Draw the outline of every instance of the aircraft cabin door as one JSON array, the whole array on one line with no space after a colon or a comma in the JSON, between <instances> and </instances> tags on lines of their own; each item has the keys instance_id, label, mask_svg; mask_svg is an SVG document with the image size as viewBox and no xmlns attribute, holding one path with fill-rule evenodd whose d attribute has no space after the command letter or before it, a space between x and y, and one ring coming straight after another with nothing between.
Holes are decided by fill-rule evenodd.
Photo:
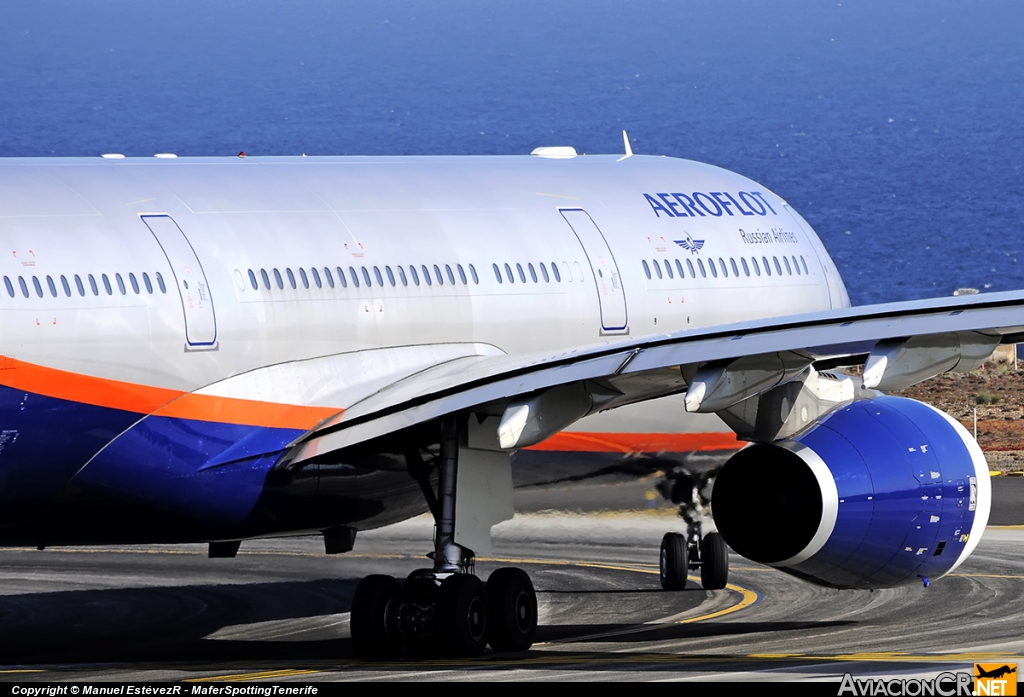
<instances>
[{"instance_id":1,"label":"aircraft cabin door","mask_svg":"<svg viewBox=\"0 0 1024 697\"><path fill-rule=\"evenodd\" d=\"M560 209L561 214L573 230L587 257L596 286L600 306L602 334L626 333L628 329L626 302L616 261L603 234L585 210L579 209Z\"/></svg>"},{"instance_id":2,"label":"aircraft cabin door","mask_svg":"<svg viewBox=\"0 0 1024 697\"><path fill-rule=\"evenodd\" d=\"M181 301L184 315L187 347L200 348L216 346L217 330L213 303L205 273L191 243L172 218L166 215L149 215L141 217L156 239L170 264Z\"/></svg>"}]
</instances>

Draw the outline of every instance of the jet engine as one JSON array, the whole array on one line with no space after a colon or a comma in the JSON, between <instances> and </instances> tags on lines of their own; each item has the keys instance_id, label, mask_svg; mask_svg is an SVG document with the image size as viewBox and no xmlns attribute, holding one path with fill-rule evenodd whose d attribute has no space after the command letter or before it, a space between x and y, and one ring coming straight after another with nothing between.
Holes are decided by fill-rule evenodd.
<instances>
[{"instance_id":1,"label":"jet engine","mask_svg":"<svg viewBox=\"0 0 1024 697\"><path fill-rule=\"evenodd\" d=\"M747 446L725 463L714 484L711 503L716 526L729 545L741 556L778 568L815 584L838 588L885 588L938 578L956 568L975 548L987 522L991 504L991 485L987 464L979 446L963 426L939 410L910 399L884 396L852 402L822 417L815 425L791 439Z\"/></svg>"}]
</instances>

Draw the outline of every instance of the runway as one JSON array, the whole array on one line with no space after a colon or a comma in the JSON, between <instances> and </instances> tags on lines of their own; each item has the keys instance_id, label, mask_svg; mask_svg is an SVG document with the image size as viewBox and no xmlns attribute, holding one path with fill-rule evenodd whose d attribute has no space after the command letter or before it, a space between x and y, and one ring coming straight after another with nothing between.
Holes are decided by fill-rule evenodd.
<instances>
[{"instance_id":1,"label":"runway","mask_svg":"<svg viewBox=\"0 0 1024 697\"><path fill-rule=\"evenodd\" d=\"M669 509L647 511L586 514L525 513L495 529L495 557L478 563L481 576L510 563L528 569L537 587L541 614L538 646L523 655L486 653L478 659L367 664L354 659L348 635L348 610L355 586L366 573L403 575L427 561L412 554L428 550L432 523L425 517L360 536L352 554L324 556L319 538L287 538L245 543L236 559L207 559L205 547L5 550L0 555L0 680L35 681L287 681L301 683L325 680L833 680L850 671L854 676L932 677L944 670L968 670L973 662L1024 662L1024 526L990 528L975 554L951 576L924 587L871 592L823 590L733 555L730 589L706 593L693 582L685 592L662 592L655 563L662 533L679 525Z\"/></svg>"}]
</instances>

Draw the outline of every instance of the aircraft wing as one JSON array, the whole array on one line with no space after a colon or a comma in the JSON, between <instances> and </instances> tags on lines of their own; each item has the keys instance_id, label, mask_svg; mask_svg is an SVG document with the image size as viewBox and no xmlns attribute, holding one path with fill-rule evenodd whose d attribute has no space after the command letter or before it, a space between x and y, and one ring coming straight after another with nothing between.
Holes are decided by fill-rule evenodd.
<instances>
[{"instance_id":1,"label":"aircraft wing","mask_svg":"<svg viewBox=\"0 0 1024 697\"><path fill-rule=\"evenodd\" d=\"M477 415L477 438L492 439L490 444L508 450L531 445L592 412L685 391L689 411L720 411L790 380L813 365L820 369L842 365L865 364L862 388L897 389L950 370L964 372L980 366L998 344L1024 341L1024 290L866 306L618 340L570 351L522 356L469 356L443 363L387 386L297 439L284 463L294 464L396 435L455 412L474 411Z\"/></svg>"}]
</instances>

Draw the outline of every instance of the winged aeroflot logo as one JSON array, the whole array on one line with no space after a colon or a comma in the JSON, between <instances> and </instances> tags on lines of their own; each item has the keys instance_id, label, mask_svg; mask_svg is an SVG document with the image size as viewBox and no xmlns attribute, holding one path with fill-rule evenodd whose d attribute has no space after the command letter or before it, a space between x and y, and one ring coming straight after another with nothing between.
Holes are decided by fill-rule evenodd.
<instances>
[{"instance_id":1,"label":"winged aeroflot logo","mask_svg":"<svg viewBox=\"0 0 1024 697\"><path fill-rule=\"evenodd\" d=\"M685 249L689 250L693 254L698 254L699 250L704 246L706 240L694 240L688 233L685 240L674 240L675 243Z\"/></svg>"}]
</instances>

